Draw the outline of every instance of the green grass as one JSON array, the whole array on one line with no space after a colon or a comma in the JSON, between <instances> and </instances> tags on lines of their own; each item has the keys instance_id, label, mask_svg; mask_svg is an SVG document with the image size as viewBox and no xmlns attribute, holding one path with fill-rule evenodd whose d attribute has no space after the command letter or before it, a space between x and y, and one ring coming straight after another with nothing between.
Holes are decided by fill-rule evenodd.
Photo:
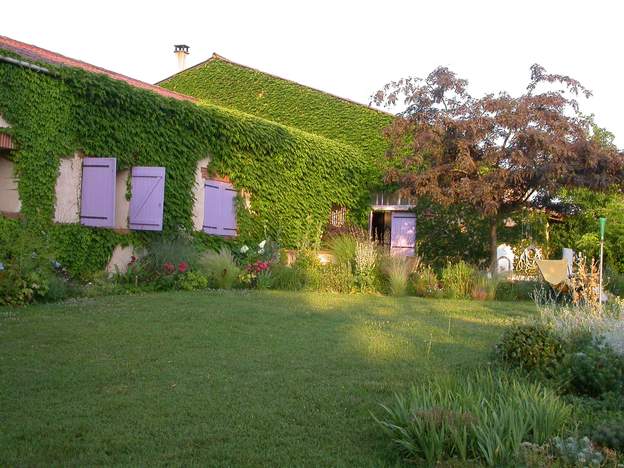
<instances>
[{"instance_id":1,"label":"green grass","mask_svg":"<svg viewBox=\"0 0 624 468\"><path fill-rule=\"evenodd\" d=\"M505 325L533 311L533 304L435 300L303 293L234 291L216 292L167 293L85 299L61 304L33 306L21 309L0 308L0 465L169 465L376 466L395 463L386 440L369 413L411 384L484 363Z\"/></svg>"}]
</instances>

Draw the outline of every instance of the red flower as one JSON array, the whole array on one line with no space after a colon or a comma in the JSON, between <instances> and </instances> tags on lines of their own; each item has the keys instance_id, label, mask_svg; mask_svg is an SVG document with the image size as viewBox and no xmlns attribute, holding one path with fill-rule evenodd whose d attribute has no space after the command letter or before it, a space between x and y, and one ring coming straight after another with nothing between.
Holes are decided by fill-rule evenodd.
<instances>
[{"instance_id":1,"label":"red flower","mask_svg":"<svg viewBox=\"0 0 624 468\"><path fill-rule=\"evenodd\" d=\"M163 266L164 271L169 274L174 272L175 270L175 265L170 262L166 262Z\"/></svg>"},{"instance_id":2,"label":"red flower","mask_svg":"<svg viewBox=\"0 0 624 468\"><path fill-rule=\"evenodd\" d=\"M184 273L188 268L188 263L184 261L182 261L178 266L178 270L180 273Z\"/></svg>"}]
</instances>

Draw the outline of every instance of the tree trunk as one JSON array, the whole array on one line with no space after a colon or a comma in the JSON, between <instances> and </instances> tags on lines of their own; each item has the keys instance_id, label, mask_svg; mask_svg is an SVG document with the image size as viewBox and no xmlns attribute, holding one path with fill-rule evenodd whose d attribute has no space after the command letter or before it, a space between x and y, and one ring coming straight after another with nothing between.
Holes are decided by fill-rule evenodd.
<instances>
[{"instance_id":1,"label":"tree trunk","mask_svg":"<svg viewBox=\"0 0 624 468\"><path fill-rule=\"evenodd\" d=\"M498 217L494 216L490 218L490 242L491 270L492 276L496 275L497 271L497 231Z\"/></svg>"}]
</instances>

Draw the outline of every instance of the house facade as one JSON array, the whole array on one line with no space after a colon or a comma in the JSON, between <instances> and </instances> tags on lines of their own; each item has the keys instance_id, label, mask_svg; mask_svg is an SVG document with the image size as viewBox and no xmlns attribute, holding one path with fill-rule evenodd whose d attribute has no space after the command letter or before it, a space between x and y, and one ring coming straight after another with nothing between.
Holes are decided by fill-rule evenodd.
<instances>
[{"instance_id":1,"label":"house facade","mask_svg":"<svg viewBox=\"0 0 624 468\"><path fill-rule=\"evenodd\" d=\"M287 246L295 246L303 237L345 214L363 225L370 214L368 191L378 183L379 172L366 145L354 146L344 138L333 138L247 113L242 109L143 82L0 35L0 214L0 242L9 242L24 229L39 233L59 258L77 277L105 267L123 269L135 246L162 232L186 231L212 246L238 237L243 241L272 236Z\"/></svg>"},{"instance_id":2,"label":"house facade","mask_svg":"<svg viewBox=\"0 0 624 468\"><path fill-rule=\"evenodd\" d=\"M387 144L383 136L383 129L391 123L393 116L385 112L232 61L218 54L214 54L209 59L158 82L160 86L175 92L180 92L201 100L232 108L348 144L361 150L368 159L371 171L375 174L372 178L370 208L367 217L370 237L396 254L413 255L416 235L416 218L413 212L415 202L397 193L389 193L379 190L383 171L383 161ZM343 207L336 207L329 222L341 219L338 215Z\"/></svg>"}]
</instances>

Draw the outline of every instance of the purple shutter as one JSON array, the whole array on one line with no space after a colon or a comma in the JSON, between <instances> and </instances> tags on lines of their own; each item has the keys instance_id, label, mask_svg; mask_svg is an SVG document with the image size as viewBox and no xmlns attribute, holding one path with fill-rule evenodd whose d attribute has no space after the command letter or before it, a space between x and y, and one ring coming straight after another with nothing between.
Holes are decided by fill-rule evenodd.
<instances>
[{"instance_id":1,"label":"purple shutter","mask_svg":"<svg viewBox=\"0 0 624 468\"><path fill-rule=\"evenodd\" d=\"M414 254L416 235L416 217L414 213L406 212L392 212L391 237L391 254L403 256L413 256Z\"/></svg>"},{"instance_id":2,"label":"purple shutter","mask_svg":"<svg viewBox=\"0 0 624 468\"><path fill-rule=\"evenodd\" d=\"M236 191L230 183L214 180L206 180L204 186L204 215L203 228L204 232L215 235L230 236L237 236L237 230L235 205Z\"/></svg>"},{"instance_id":3,"label":"purple shutter","mask_svg":"<svg viewBox=\"0 0 624 468\"><path fill-rule=\"evenodd\" d=\"M230 183L223 183L221 196L222 204L221 208L222 210L221 220L222 218L222 228L224 235L231 236L237 236L236 209L236 191Z\"/></svg>"},{"instance_id":4,"label":"purple shutter","mask_svg":"<svg viewBox=\"0 0 624 468\"><path fill-rule=\"evenodd\" d=\"M83 158L82 170L81 209L80 220L83 225L98 227L114 227L115 217L116 158Z\"/></svg>"},{"instance_id":5,"label":"purple shutter","mask_svg":"<svg viewBox=\"0 0 624 468\"><path fill-rule=\"evenodd\" d=\"M162 230L164 197L165 171L165 167L133 167L131 183L132 187L131 197L129 211L129 228L135 230L147 230L158 231Z\"/></svg>"},{"instance_id":6,"label":"purple shutter","mask_svg":"<svg viewBox=\"0 0 624 468\"><path fill-rule=\"evenodd\" d=\"M210 234L218 235L222 234L220 214L220 182L212 180L207 180L204 185L204 212L203 231Z\"/></svg>"}]
</instances>

